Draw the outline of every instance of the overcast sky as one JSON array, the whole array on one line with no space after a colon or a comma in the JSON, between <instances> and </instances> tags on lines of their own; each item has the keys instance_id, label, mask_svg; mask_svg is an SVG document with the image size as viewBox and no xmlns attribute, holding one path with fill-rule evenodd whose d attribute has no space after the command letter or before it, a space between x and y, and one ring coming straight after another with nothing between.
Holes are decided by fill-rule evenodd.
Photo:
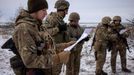
<instances>
[{"instance_id":1,"label":"overcast sky","mask_svg":"<svg viewBox=\"0 0 134 75\"><path fill-rule=\"evenodd\" d=\"M101 18L105 16L109 16L112 17L116 15L118 15L122 17L124 22L127 21L124 19L128 19L132 17L133 15L134 17L134 0L67 0L70 2L70 6L68 15L66 16L65 21L69 20L68 19L69 14L72 12L78 12L80 14L81 18L80 22L100 22ZM0 16L2 13L2 17L0 19L1 21L5 21L9 20L10 17L14 17L14 14L15 16L17 10L19 7L23 7L23 8L27 9L27 0L0 0L0 12L1 10ZM48 13L50 13L52 11L57 11L54 8L54 4L56 0L47 0L49 5Z\"/></svg>"}]
</instances>

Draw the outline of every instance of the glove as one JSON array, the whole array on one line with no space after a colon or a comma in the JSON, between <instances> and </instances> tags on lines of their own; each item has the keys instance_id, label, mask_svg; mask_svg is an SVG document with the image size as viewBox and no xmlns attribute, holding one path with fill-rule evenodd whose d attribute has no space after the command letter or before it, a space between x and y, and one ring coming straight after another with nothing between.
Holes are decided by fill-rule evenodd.
<instances>
[{"instance_id":1,"label":"glove","mask_svg":"<svg viewBox=\"0 0 134 75\"><path fill-rule=\"evenodd\" d=\"M88 41L89 39L89 37L86 37L86 38L80 41L80 43L85 42L83 41Z\"/></svg>"},{"instance_id":2,"label":"glove","mask_svg":"<svg viewBox=\"0 0 134 75\"><path fill-rule=\"evenodd\" d=\"M87 38L83 39L83 41L88 41L89 39L89 37L85 37Z\"/></svg>"},{"instance_id":3,"label":"glove","mask_svg":"<svg viewBox=\"0 0 134 75\"><path fill-rule=\"evenodd\" d=\"M62 63L67 64L67 63L69 59L70 53L72 53L68 51L65 51L61 52L57 54L53 55L53 63L54 65L61 64Z\"/></svg>"},{"instance_id":4,"label":"glove","mask_svg":"<svg viewBox=\"0 0 134 75\"><path fill-rule=\"evenodd\" d=\"M78 40L80 37L81 36L76 36L74 37Z\"/></svg>"},{"instance_id":5,"label":"glove","mask_svg":"<svg viewBox=\"0 0 134 75\"><path fill-rule=\"evenodd\" d=\"M58 54L60 58L60 62L66 64L67 64L68 60L69 60L70 54L72 52L68 51L64 51Z\"/></svg>"},{"instance_id":6,"label":"glove","mask_svg":"<svg viewBox=\"0 0 134 75\"><path fill-rule=\"evenodd\" d=\"M77 42L75 41L71 41L66 43L66 47L70 46L75 43Z\"/></svg>"},{"instance_id":7,"label":"glove","mask_svg":"<svg viewBox=\"0 0 134 75\"><path fill-rule=\"evenodd\" d=\"M68 30L67 29L67 24L65 22L63 25L59 25L58 27L60 32Z\"/></svg>"}]
</instances>

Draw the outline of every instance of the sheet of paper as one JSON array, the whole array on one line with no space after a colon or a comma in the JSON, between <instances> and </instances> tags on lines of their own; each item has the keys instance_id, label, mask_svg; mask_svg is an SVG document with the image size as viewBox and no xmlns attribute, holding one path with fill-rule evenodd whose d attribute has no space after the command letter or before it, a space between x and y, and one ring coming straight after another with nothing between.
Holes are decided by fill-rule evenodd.
<instances>
[{"instance_id":1,"label":"sheet of paper","mask_svg":"<svg viewBox=\"0 0 134 75\"><path fill-rule=\"evenodd\" d=\"M126 29L124 29L119 32L121 34L122 34L128 30Z\"/></svg>"},{"instance_id":2,"label":"sheet of paper","mask_svg":"<svg viewBox=\"0 0 134 75\"><path fill-rule=\"evenodd\" d=\"M92 30L91 28L86 28L81 36L77 41L75 41L77 42L72 45L64 49L64 51L69 51L82 40L88 36Z\"/></svg>"}]
</instances>

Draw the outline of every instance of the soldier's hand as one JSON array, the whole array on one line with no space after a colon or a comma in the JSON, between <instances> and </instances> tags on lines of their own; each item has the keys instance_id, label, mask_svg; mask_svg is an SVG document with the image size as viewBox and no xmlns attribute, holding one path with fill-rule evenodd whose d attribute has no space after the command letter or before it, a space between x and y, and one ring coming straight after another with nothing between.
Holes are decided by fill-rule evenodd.
<instances>
[{"instance_id":1,"label":"soldier's hand","mask_svg":"<svg viewBox=\"0 0 134 75\"><path fill-rule=\"evenodd\" d=\"M75 41L71 41L67 43L64 43L56 44L56 51L61 52L62 51L69 46L75 43Z\"/></svg>"},{"instance_id":2,"label":"soldier's hand","mask_svg":"<svg viewBox=\"0 0 134 75\"><path fill-rule=\"evenodd\" d=\"M70 46L76 42L77 41L71 41L67 43L66 42L66 47Z\"/></svg>"},{"instance_id":3,"label":"soldier's hand","mask_svg":"<svg viewBox=\"0 0 134 75\"><path fill-rule=\"evenodd\" d=\"M67 63L69 59L70 53L72 52L68 51L64 51L58 54L60 58L60 62L66 64L67 64Z\"/></svg>"},{"instance_id":4,"label":"soldier's hand","mask_svg":"<svg viewBox=\"0 0 134 75\"><path fill-rule=\"evenodd\" d=\"M64 51L62 52L61 52L57 54L53 55L53 65L61 64L62 63L66 64L68 62L70 54L70 51Z\"/></svg>"},{"instance_id":5,"label":"soldier's hand","mask_svg":"<svg viewBox=\"0 0 134 75\"><path fill-rule=\"evenodd\" d=\"M89 40L89 37L87 37L85 38L78 43L82 43Z\"/></svg>"},{"instance_id":6,"label":"soldier's hand","mask_svg":"<svg viewBox=\"0 0 134 75\"><path fill-rule=\"evenodd\" d=\"M126 38L130 35L131 31L131 28L130 27L126 28L126 30L122 35L121 33L122 37Z\"/></svg>"},{"instance_id":7,"label":"soldier's hand","mask_svg":"<svg viewBox=\"0 0 134 75\"><path fill-rule=\"evenodd\" d=\"M85 37L87 38L83 39L83 41L88 41L89 39L89 37Z\"/></svg>"}]
</instances>

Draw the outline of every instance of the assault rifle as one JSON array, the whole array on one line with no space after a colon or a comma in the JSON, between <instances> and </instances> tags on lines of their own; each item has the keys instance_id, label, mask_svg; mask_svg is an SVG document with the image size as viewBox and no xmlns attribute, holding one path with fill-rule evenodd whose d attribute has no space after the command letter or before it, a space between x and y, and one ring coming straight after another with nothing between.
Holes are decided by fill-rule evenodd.
<instances>
[{"instance_id":1,"label":"assault rifle","mask_svg":"<svg viewBox=\"0 0 134 75\"><path fill-rule=\"evenodd\" d=\"M11 50L14 54L18 55L19 54L15 46L15 43L14 43L12 38L10 38L0 47L3 49L9 49L10 52Z\"/></svg>"}]
</instances>

